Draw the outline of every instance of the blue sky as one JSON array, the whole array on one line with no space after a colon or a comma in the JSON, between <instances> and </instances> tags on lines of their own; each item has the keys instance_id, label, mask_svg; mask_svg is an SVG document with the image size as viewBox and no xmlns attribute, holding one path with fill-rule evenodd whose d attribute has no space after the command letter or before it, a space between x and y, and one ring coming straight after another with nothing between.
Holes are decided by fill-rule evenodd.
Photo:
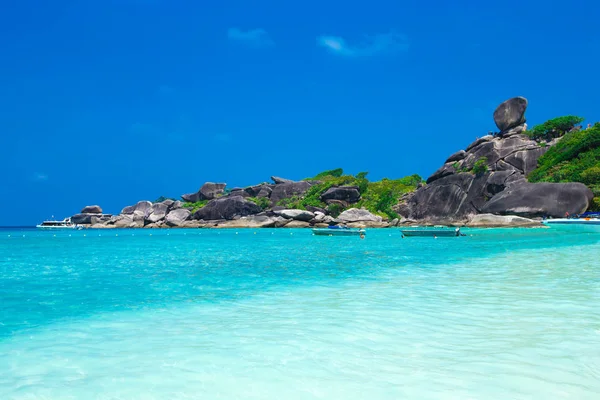
<instances>
[{"instance_id":1,"label":"blue sky","mask_svg":"<svg viewBox=\"0 0 600 400\"><path fill-rule=\"evenodd\" d=\"M521 94L529 99L528 119L530 126L559 115L577 114L593 122L600 120L598 66L600 34L596 26L600 5L593 1L524 1L516 5L475 1L374 1L366 2L330 1L228 1L104 0L39 1L23 0L4 4L0 16L0 179L0 225L33 224L52 215L63 217L77 212L87 204L100 204L106 212L118 212L124 206L140 200L193 192L205 181L225 181L231 187L267 181L272 174L299 180L325 169L342 167L348 172L370 171L371 179L400 177L417 172L425 178L440 166L448 155L495 128L491 114L500 101Z\"/></svg>"}]
</instances>

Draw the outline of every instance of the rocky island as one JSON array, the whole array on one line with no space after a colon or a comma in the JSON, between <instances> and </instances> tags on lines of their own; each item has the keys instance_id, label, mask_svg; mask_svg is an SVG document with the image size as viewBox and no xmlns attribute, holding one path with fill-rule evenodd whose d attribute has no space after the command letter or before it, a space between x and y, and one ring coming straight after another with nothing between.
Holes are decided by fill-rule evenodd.
<instances>
[{"instance_id":1,"label":"rocky island","mask_svg":"<svg viewBox=\"0 0 600 400\"><path fill-rule=\"evenodd\" d=\"M123 228L204 227L223 228L254 227L324 227L337 224L344 224L351 227L385 227L416 224L422 225L483 226L539 226L541 217L563 217L566 213L573 215L600 207L600 123L586 128L576 125L584 119L571 116L556 118L528 131L525 118L528 101L521 96L504 101L492 115L499 132L478 138L465 149L450 155L441 167L424 182L418 174L395 180L368 181L366 171L355 175L345 175L342 169L325 171L314 177L298 181L272 176L270 183L265 182L252 186L228 189L225 183L205 182L197 192L182 195L180 200L141 201L125 208L117 215L104 214L99 206L88 206L71 218L72 222L92 228Z\"/></svg>"}]
</instances>

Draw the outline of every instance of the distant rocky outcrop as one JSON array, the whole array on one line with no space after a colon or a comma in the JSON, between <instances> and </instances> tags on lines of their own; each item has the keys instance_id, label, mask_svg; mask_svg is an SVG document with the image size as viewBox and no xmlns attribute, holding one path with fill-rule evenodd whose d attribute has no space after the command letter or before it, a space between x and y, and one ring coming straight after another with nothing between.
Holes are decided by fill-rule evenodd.
<instances>
[{"instance_id":1,"label":"distant rocky outcrop","mask_svg":"<svg viewBox=\"0 0 600 400\"><path fill-rule=\"evenodd\" d=\"M160 197L156 202L142 201L123 208L118 216L105 215L98 205L84 207L80 213L71 217L73 222L97 228L118 227L122 228L201 227L217 228L258 227L324 227L341 223L350 227L380 227L422 224L468 225L472 227L495 226L540 226L539 222L528 218L556 217L583 212L591 205L593 193L584 185L577 183L528 183L527 176L533 171L539 175L538 159L562 139L556 135L544 136L543 143L528 137L525 121L525 113L528 103L524 97L515 97L502 103L494 112L494 120L500 132L478 138L465 148L454 152L424 183L418 175L395 180L387 180L383 185L364 185L366 174L344 175L341 168L323 172L310 179L298 181L272 176L273 183L264 183L225 191L226 183L205 182L197 192L182 195L183 202ZM545 158L555 153L562 154L559 149L565 142L561 142ZM398 198L398 203L392 207L390 201ZM371 211L356 206L370 207ZM556 162L564 164L559 156ZM573 150L572 158L579 155ZM574 117L566 120L580 120Z\"/></svg>"}]
</instances>

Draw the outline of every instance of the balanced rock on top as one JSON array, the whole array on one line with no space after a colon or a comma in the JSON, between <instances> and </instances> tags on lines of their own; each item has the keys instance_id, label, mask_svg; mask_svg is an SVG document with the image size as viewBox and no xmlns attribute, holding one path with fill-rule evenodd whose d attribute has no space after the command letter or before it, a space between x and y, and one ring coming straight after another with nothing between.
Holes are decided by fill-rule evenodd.
<instances>
[{"instance_id":1,"label":"balanced rock on top","mask_svg":"<svg viewBox=\"0 0 600 400\"><path fill-rule=\"evenodd\" d=\"M528 103L527 99L523 97L515 97L505 101L497 107L493 114L494 120L501 133L525 123L526 121L524 116Z\"/></svg>"}]
</instances>

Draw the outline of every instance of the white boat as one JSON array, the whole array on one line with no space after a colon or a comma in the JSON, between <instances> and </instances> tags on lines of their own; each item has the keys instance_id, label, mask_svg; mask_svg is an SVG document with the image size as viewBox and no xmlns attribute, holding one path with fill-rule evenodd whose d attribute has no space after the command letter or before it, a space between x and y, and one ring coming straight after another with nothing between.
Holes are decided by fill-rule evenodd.
<instances>
[{"instance_id":1,"label":"white boat","mask_svg":"<svg viewBox=\"0 0 600 400\"><path fill-rule=\"evenodd\" d=\"M80 229L80 227L72 222L70 218L66 218L62 220L48 220L44 221L40 224L36 225L36 228L43 229Z\"/></svg>"},{"instance_id":2,"label":"white boat","mask_svg":"<svg viewBox=\"0 0 600 400\"><path fill-rule=\"evenodd\" d=\"M542 221L543 224L554 229L569 230L575 232L600 233L600 218L590 217L586 217L585 214L581 216L574 218L567 218L547 219Z\"/></svg>"},{"instance_id":3,"label":"white boat","mask_svg":"<svg viewBox=\"0 0 600 400\"><path fill-rule=\"evenodd\" d=\"M343 227L333 226L328 228L313 228L312 231L314 235L321 236L363 236L366 234L366 230L362 229L355 229Z\"/></svg>"},{"instance_id":4,"label":"white boat","mask_svg":"<svg viewBox=\"0 0 600 400\"><path fill-rule=\"evenodd\" d=\"M416 227L411 228L401 229L402 237L455 237L466 236L460 232L460 228L452 228L435 226L435 227L416 228Z\"/></svg>"}]
</instances>

